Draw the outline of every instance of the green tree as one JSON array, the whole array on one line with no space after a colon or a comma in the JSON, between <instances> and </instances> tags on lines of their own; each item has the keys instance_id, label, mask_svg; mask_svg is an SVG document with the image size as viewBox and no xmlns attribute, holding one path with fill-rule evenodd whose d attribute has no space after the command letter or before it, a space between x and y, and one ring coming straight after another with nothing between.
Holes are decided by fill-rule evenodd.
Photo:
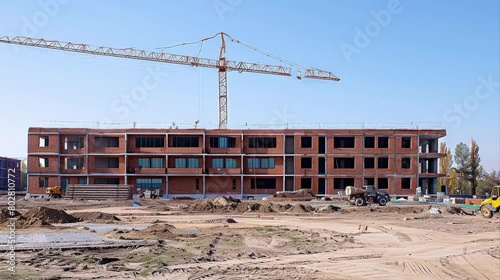
<instances>
[{"instance_id":1,"label":"green tree","mask_svg":"<svg viewBox=\"0 0 500 280\"><path fill-rule=\"evenodd\" d=\"M445 185L449 185L449 178L450 172L453 162L451 151L447 146L445 142L441 142L439 152L447 155L444 156L446 157L440 158L439 163L439 173L444 174L446 174L446 177L440 177L438 180L438 188L439 190L440 188L442 192L441 186Z\"/></svg>"},{"instance_id":2,"label":"green tree","mask_svg":"<svg viewBox=\"0 0 500 280\"><path fill-rule=\"evenodd\" d=\"M469 186L468 176L470 157L470 150L467 144L461 142L456 146L455 151L454 160L456 164L457 180L457 190L460 190L462 194L467 193Z\"/></svg>"},{"instance_id":3,"label":"green tree","mask_svg":"<svg viewBox=\"0 0 500 280\"><path fill-rule=\"evenodd\" d=\"M448 178L448 193L451 194L456 194L456 192L458 189L458 181L457 172L456 168L452 168L450 172L450 174Z\"/></svg>"},{"instance_id":4,"label":"green tree","mask_svg":"<svg viewBox=\"0 0 500 280\"><path fill-rule=\"evenodd\" d=\"M484 173L478 181L478 187L477 192L480 196L481 195L491 194L491 191L493 186L500 185L500 172L498 171L493 170L489 173Z\"/></svg>"},{"instance_id":5,"label":"green tree","mask_svg":"<svg viewBox=\"0 0 500 280\"><path fill-rule=\"evenodd\" d=\"M481 160L479 154L479 147L474 139L472 139L471 142L471 147L469 160L468 164L467 175L467 179L470 181L471 185L471 189L472 195L476 195L476 191L478 184L478 179L483 173L483 169L480 163Z\"/></svg>"},{"instance_id":6,"label":"green tree","mask_svg":"<svg viewBox=\"0 0 500 280\"><path fill-rule=\"evenodd\" d=\"M26 161L22 160L24 161L21 161L21 181L20 183L23 190L26 190L27 188L27 168Z\"/></svg>"}]
</instances>

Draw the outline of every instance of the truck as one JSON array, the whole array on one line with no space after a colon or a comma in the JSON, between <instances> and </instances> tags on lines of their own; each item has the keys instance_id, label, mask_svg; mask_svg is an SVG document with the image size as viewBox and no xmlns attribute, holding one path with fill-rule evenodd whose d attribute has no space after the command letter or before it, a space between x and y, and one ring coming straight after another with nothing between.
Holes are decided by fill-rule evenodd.
<instances>
[{"instance_id":1,"label":"truck","mask_svg":"<svg viewBox=\"0 0 500 280\"><path fill-rule=\"evenodd\" d=\"M481 204L480 211L485 218L492 218L494 212L499 212L500 208L500 185L493 187L491 193L490 197L484 200Z\"/></svg>"},{"instance_id":2,"label":"truck","mask_svg":"<svg viewBox=\"0 0 500 280\"><path fill-rule=\"evenodd\" d=\"M390 200L390 195L386 192L377 190L376 186L372 185L365 185L360 188L352 186L346 187L345 192L349 198L349 202L354 205L359 206L363 206L374 203L378 203L381 206L385 206Z\"/></svg>"}]
</instances>

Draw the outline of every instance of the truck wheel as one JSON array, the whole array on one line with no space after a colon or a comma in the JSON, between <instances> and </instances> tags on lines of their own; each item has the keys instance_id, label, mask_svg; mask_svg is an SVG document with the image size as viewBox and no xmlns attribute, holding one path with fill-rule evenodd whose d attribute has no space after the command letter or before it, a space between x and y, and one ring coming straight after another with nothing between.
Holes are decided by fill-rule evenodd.
<instances>
[{"instance_id":1,"label":"truck wheel","mask_svg":"<svg viewBox=\"0 0 500 280\"><path fill-rule=\"evenodd\" d=\"M388 202L386 197L383 197L379 198L378 202L380 206L385 206L387 203Z\"/></svg>"},{"instance_id":2,"label":"truck wheel","mask_svg":"<svg viewBox=\"0 0 500 280\"><path fill-rule=\"evenodd\" d=\"M485 218L491 218L493 217L493 213L489 208L484 205L482 206L481 206L480 210L482 214Z\"/></svg>"},{"instance_id":3,"label":"truck wheel","mask_svg":"<svg viewBox=\"0 0 500 280\"><path fill-rule=\"evenodd\" d=\"M355 203L356 206L363 206L365 203L364 199L362 198L356 198Z\"/></svg>"}]
</instances>

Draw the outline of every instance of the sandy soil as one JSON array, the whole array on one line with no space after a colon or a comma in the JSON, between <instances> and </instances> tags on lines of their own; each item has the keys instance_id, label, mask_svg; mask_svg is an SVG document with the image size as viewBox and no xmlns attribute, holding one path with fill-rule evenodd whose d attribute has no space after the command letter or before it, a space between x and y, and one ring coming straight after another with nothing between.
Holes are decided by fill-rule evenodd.
<instances>
[{"instance_id":1,"label":"sandy soil","mask_svg":"<svg viewBox=\"0 0 500 280\"><path fill-rule=\"evenodd\" d=\"M317 204L307 202L293 203L279 202L279 207L262 201L259 210L247 211L254 206L245 204L209 209L200 201L163 201L159 200L141 201L143 206L133 208L130 201L36 201L18 201L17 208L22 215L33 207L42 206L65 210L70 214L78 212L100 212L115 215L119 220L102 221L108 231L92 230L95 220L85 226L85 221L75 224L19 229L17 234L23 237L35 234L63 234L69 230L85 232L86 238L104 240L108 246L78 247L78 239L71 247L61 243L48 242L46 246L17 252L17 279L396 279L500 279L500 214L489 220L481 216L457 215L447 213L444 207L440 207L442 214L433 215L428 213L430 205L353 207L342 204ZM8 279L5 253L0 258L0 279ZM83 218L96 216L79 213ZM7 234L3 226L0 237ZM237 223L228 223L230 217Z\"/></svg>"}]
</instances>

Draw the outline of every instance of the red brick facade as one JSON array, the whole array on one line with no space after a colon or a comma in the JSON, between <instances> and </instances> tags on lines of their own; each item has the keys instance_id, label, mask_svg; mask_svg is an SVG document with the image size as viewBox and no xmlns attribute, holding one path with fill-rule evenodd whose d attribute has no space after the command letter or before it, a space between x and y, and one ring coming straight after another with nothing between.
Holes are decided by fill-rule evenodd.
<instances>
[{"instance_id":1,"label":"red brick facade","mask_svg":"<svg viewBox=\"0 0 500 280\"><path fill-rule=\"evenodd\" d=\"M438 153L438 139L446 135L446 130L373 129L357 130L307 130L303 129L283 130L225 130L181 129L102 129L30 128L28 136L28 193L43 194L46 186L82 183L97 184L111 183L130 184L138 188L159 189L164 196L170 197L179 195L200 197L220 194L264 196L278 191L310 188L319 195L332 195L344 190L347 185L373 184L393 194L402 195L414 194L419 186L424 193L435 193L437 189L438 160L443 155Z\"/></svg>"}]
</instances>

